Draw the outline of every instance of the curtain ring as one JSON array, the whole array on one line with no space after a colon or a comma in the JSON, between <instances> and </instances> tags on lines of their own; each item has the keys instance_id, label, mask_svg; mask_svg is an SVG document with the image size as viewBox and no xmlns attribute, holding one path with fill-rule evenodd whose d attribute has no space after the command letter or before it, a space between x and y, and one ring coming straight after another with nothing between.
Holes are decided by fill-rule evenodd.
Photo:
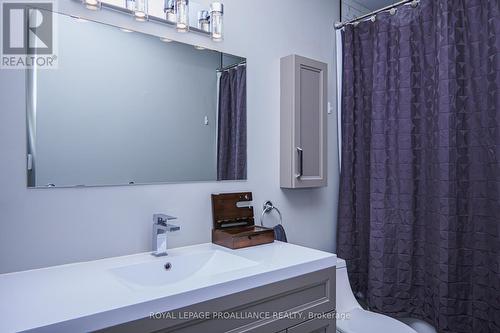
<instances>
[{"instance_id":1,"label":"curtain ring","mask_svg":"<svg viewBox=\"0 0 500 333\"><path fill-rule=\"evenodd\" d=\"M390 15L395 15L397 12L397 8L393 7L394 8L391 8L389 12L390 12Z\"/></svg>"},{"instance_id":2,"label":"curtain ring","mask_svg":"<svg viewBox=\"0 0 500 333\"><path fill-rule=\"evenodd\" d=\"M374 16L371 16L370 20L373 24L376 20L376 15L372 15Z\"/></svg>"},{"instance_id":3,"label":"curtain ring","mask_svg":"<svg viewBox=\"0 0 500 333\"><path fill-rule=\"evenodd\" d=\"M261 215L260 221L262 228L264 225L263 223L264 215L267 213L271 212L272 210L276 210L277 214L278 213L280 221L280 224L282 224L282 217L281 213L279 209L275 207L271 201L266 201L263 205L263 211Z\"/></svg>"},{"instance_id":4,"label":"curtain ring","mask_svg":"<svg viewBox=\"0 0 500 333\"><path fill-rule=\"evenodd\" d=\"M413 0L410 5L414 8L416 8L419 4L420 1L418 0Z\"/></svg>"}]
</instances>

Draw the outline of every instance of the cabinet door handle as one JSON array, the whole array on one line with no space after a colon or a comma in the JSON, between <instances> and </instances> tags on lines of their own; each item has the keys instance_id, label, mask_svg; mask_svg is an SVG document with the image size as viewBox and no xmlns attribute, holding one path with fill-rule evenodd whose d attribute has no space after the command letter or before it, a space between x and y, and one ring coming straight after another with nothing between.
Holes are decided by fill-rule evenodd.
<instances>
[{"instance_id":1,"label":"cabinet door handle","mask_svg":"<svg viewBox=\"0 0 500 333\"><path fill-rule=\"evenodd\" d=\"M296 147L298 155L299 171L297 175L296 176L297 179L301 178L303 175L303 149L299 147Z\"/></svg>"}]
</instances>

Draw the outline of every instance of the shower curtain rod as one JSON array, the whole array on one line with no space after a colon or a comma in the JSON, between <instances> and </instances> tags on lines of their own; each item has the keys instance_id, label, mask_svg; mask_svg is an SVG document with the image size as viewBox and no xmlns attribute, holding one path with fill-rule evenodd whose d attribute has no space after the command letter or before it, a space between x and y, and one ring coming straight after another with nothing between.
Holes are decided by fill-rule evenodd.
<instances>
[{"instance_id":1,"label":"shower curtain rod","mask_svg":"<svg viewBox=\"0 0 500 333\"><path fill-rule=\"evenodd\" d=\"M401 1L393 4L382 8L361 16L349 21L345 22L336 22L334 26L336 30L341 29L345 26L365 19L375 15L381 12L390 10L397 7L410 3L414 8L418 5L420 1L418 0L403 0Z\"/></svg>"},{"instance_id":2,"label":"shower curtain rod","mask_svg":"<svg viewBox=\"0 0 500 333\"><path fill-rule=\"evenodd\" d=\"M233 64L226 67L222 67L216 70L219 72L227 71L228 70L242 65L246 65L246 60L242 61L238 63Z\"/></svg>"}]
</instances>

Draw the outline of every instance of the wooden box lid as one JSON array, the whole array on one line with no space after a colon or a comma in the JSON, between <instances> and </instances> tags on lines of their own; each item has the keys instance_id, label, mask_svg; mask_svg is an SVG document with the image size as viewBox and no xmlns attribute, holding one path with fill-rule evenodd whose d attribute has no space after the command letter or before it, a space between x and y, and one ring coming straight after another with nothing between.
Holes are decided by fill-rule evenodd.
<instances>
[{"instance_id":1,"label":"wooden box lid","mask_svg":"<svg viewBox=\"0 0 500 333\"><path fill-rule=\"evenodd\" d=\"M235 227L250 226L254 225L254 214L253 207L251 204L253 197L251 192L243 192L239 193L212 194L213 225L214 229L219 229L231 227Z\"/></svg>"}]
</instances>

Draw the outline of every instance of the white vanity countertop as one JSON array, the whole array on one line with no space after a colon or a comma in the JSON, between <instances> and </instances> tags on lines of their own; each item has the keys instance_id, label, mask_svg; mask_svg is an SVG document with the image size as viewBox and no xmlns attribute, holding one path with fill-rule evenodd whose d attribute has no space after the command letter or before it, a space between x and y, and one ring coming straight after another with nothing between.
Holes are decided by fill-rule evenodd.
<instances>
[{"instance_id":1,"label":"white vanity countertop","mask_svg":"<svg viewBox=\"0 0 500 333\"><path fill-rule=\"evenodd\" d=\"M40 332L87 332L146 317L153 313L173 310L271 283L331 267L336 266L336 255L295 245L275 241L274 243L237 250L232 250L209 243L168 250L169 256L157 258L147 253L65 265L0 275L0 332L15 332L29 330ZM172 263L172 268L167 272L163 267L166 262Z\"/></svg>"}]
</instances>

